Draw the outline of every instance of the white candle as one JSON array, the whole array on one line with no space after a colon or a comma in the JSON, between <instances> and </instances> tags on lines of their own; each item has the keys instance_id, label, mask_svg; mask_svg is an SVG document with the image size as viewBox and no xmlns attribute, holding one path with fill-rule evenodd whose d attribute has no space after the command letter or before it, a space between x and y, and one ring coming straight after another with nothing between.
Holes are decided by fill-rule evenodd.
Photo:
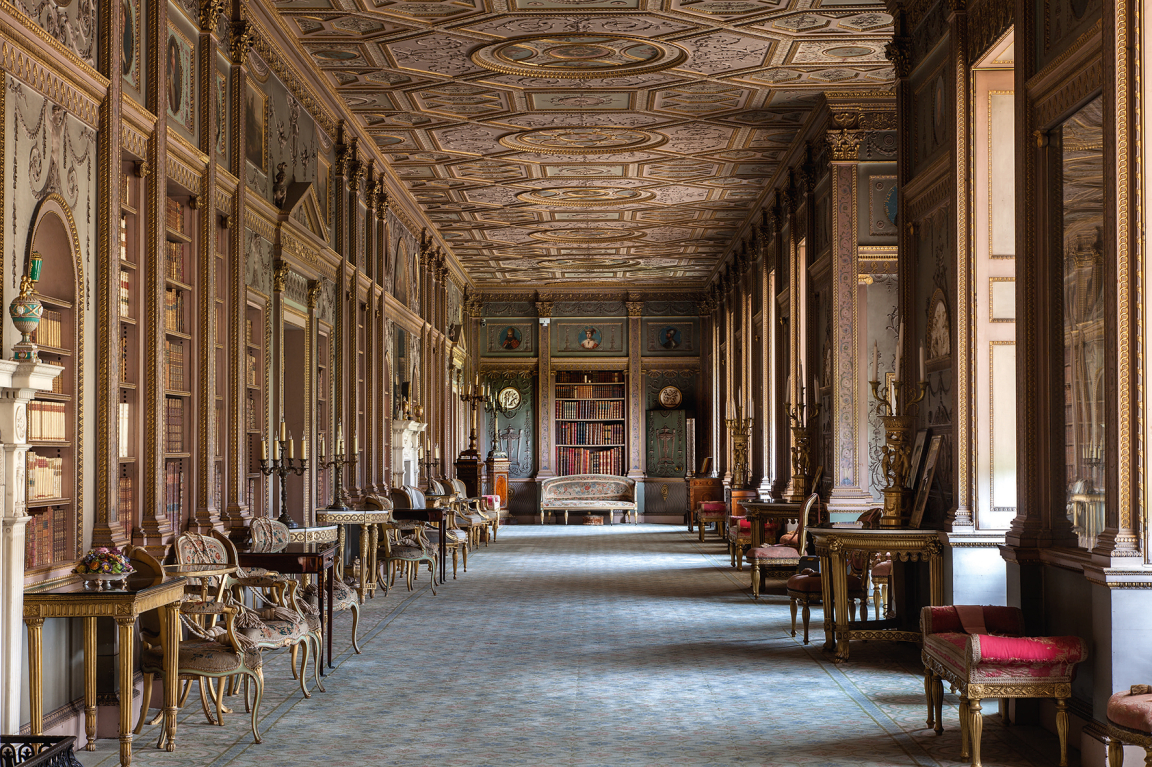
<instances>
[{"instance_id":1,"label":"white candle","mask_svg":"<svg viewBox=\"0 0 1152 767\"><path fill-rule=\"evenodd\" d=\"M280 426L280 441L287 441L287 431L286 422L282 419Z\"/></svg>"},{"instance_id":2,"label":"white candle","mask_svg":"<svg viewBox=\"0 0 1152 767\"><path fill-rule=\"evenodd\" d=\"M307 437L303 437L301 441L301 459L308 459L308 454Z\"/></svg>"},{"instance_id":3,"label":"white candle","mask_svg":"<svg viewBox=\"0 0 1152 767\"><path fill-rule=\"evenodd\" d=\"M288 457L291 461L295 456L295 449L294 440L290 437L288 441Z\"/></svg>"},{"instance_id":4,"label":"white candle","mask_svg":"<svg viewBox=\"0 0 1152 767\"><path fill-rule=\"evenodd\" d=\"M274 453L275 459L279 459L281 456L281 444L278 440L274 444Z\"/></svg>"},{"instance_id":5,"label":"white candle","mask_svg":"<svg viewBox=\"0 0 1152 767\"><path fill-rule=\"evenodd\" d=\"M875 381L879 380L879 361L878 342L874 341L874 352L870 377L869 381Z\"/></svg>"},{"instance_id":6,"label":"white candle","mask_svg":"<svg viewBox=\"0 0 1152 767\"><path fill-rule=\"evenodd\" d=\"M266 440L261 440L261 460L268 460L268 449Z\"/></svg>"},{"instance_id":7,"label":"white candle","mask_svg":"<svg viewBox=\"0 0 1152 767\"><path fill-rule=\"evenodd\" d=\"M904 346L904 333L905 327L902 319L899 326L898 339L898 343L896 355L895 370L895 376L896 380L901 380L901 372L902 354Z\"/></svg>"},{"instance_id":8,"label":"white candle","mask_svg":"<svg viewBox=\"0 0 1152 767\"><path fill-rule=\"evenodd\" d=\"M919 381L926 381L926 362L925 347L922 342L919 348Z\"/></svg>"},{"instance_id":9,"label":"white candle","mask_svg":"<svg viewBox=\"0 0 1152 767\"><path fill-rule=\"evenodd\" d=\"M322 433L319 437L319 455L322 459L325 455L325 438Z\"/></svg>"}]
</instances>

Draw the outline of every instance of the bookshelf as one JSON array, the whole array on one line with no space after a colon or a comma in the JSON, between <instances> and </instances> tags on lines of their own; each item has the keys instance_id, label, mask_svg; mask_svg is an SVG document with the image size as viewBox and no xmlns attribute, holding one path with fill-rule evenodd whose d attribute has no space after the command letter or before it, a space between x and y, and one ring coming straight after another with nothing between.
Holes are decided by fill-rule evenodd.
<instances>
[{"instance_id":1,"label":"bookshelf","mask_svg":"<svg viewBox=\"0 0 1152 767\"><path fill-rule=\"evenodd\" d=\"M556 472L560 476L594 473L624 475L626 469L627 427L627 388L623 371L561 371L556 373L554 385Z\"/></svg>"},{"instance_id":2,"label":"bookshelf","mask_svg":"<svg viewBox=\"0 0 1152 767\"><path fill-rule=\"evenodd\" d=\"M366 387L367 363L366 349L368 340L367 331L367 304L358 301L357 357L356 364L358 395L356 399L357 411L352 443L354 447L368 444L367 436L369 432L366 414L367 386ZM363 479L366 475L367 467L362 455L357 455L357 463L353 465L352 485L358 490L364 486Z\"/></svg>"},{"instance_id":3,"label":"bookshelf","mask_svg":"<svg viewBox=\"0 0 1152 767\"><path fill-rule=\"evenodd\" d=\"M131 539L133 529L138 520L137 496L140 486L136 439L140 372L138 364L141 295L139 291L142 235L138 211L141 198L141 181L134 172L130 164L125 162L120 227L120 273L119 296L120 370L118 412L118 465L117 469L118 487L117 521L121 524L126 538Z\"/></svg>"},{"instance_id":4,"label":"bookshelf","mask_svg":"<svg viewBox=\"0 0 1152 767\"><path fill-rule=\"evenodd\" d=\"M317 458L322 454L331 455L337 446L332 439L329 424L330 420L329 405L330 368L329 363L329 334L321 330L317 336L316 422L317 428ZM331 469L318 469L316 479L317 507L325 507L331 500L331 491L329 483L329 474Z\"/></svg>"},{"instance_id":5,"label":"bookshelf","mask_svg":"<svg viewBox=\"0 0 1152 767\"><path fill-rule=\"evenodd\" d=\"M213 406L213 421L211 426L214 430L215 444L215 454L209 464L212 468L213 474L210 488L212 505L219 511L224 508L224 482L227 429L227 398L231 382L227 374L228 366L226 343L228 335L227 297L230 280L228 266L229 230L218 216L216 231L215 264L216 295L214 300L215 318L215 334L213 352L215 359L215 386Z\"/></svg>"},{"instance_id":6,"label":"bookshelf","mask_svg":"<svg viewBox=\"0 0 1152 767\"><path fill-rule=\"evenodd\" d=\"M173 197L167 197L165 213L164 309L164 359L163 382L164 386L163 441L165 472L165 515L174 529L182 529L184 512L187 507L187 476L190 465L193 420L191 390L193 381L192 362L193 357L191 313L195 306L195 298L192 286L194 256L189 212L185 203Z\"/></svg>"},{"instance_id":7,"label":"bookshelf","mask_svg":"<svg viewBox=\"0 0 1152 767\"><path fill-rule=\"evenodd\" d=\"M265 479L260 470L260 443L263 438L265 422L264 389L264 322L262 309L249 303L246 310L245 329L245 380L246 390L245 399L246 465L247 503L252 516L262 516L265 508Z\"/></svg>"},{"instance_id":8,"label":"bookshelf","mask_svg":"<svg viewBox=\"0 0 1152 767\"><path fill-rule=\"evenodd\" d=\"M43 249L44 265L37 292L45 310L38 328L33 335L42 361L64 367L64 371L54 380L52 392L39 392L27 407L29 449L24 460L27 513L31 518L26 527L25 554L25 577L37 580L53 577L55 567L71 564L76 558L78 547L75 456L78 446L75 441L76 427L75 397L76 389L76 280L70 252Z\"/></svg>"}]
</instances>

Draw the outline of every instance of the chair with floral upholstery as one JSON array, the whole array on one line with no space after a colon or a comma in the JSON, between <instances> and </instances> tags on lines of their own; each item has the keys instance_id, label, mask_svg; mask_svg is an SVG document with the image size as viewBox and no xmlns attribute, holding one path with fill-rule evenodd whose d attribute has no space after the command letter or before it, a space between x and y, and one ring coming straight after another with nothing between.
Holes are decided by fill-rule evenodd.
<instances>
[{"instance_id":1,"label":"chair with floral upholstery","mask_svg":"<svg viewBox=\"0 0 1152 767\"><path fill-rule=\"evenodd\" d=\"M1123 745L1130 744L1143 747L1145 752L1145 765L1152 765L1152 685L1137 684L1124 691L1111 695L1107 705L1108 755L1108 767L1123 767Z\"/></svg>"},{"instance_id":2,"label":"chair with floral upholstery","mask_svg":"<svg viewBox=\"0 0 1152 767\"><path fill-rule=\"evenodd\" d=\"M379 578L381 582L394 584L398 570L404 573L409 592L413 590L414 577L417 573L421 562L426 563L430 574L432 593L436 594L435 586L436 574L436 557L423 537L423 528L416 528L408 534L395 523L387 523L380 526L384 533L381 537L378 558Z\"/></svg>"},{"instance_id":3,"label":"chair with floral upholstery","mask_svg":"<svg viewBox=\"0 0 1152 767\"><path fill-rule=\"evenodd\" d=\"M795 516L796 526L795 536L788 539L789 543L766 544L748 551L746 556L752 567L751 582L754 598L758 598L762 585L762 580L771 577L786 579L796 573L801 558L804 554L807 540L806 534L809 518L820 497L815 493L811 493ZM766 540L770 540L779 526L765 525Z\"/></svg>"},{"instance_id":4,"label":"chair with floral upholstery","mask_svg":"<svg viewBox=\"0 0 1152 767\"><path fill-rule=\"evenodd\" d=\"M703 544L705 536L705 526L710 523L714 523L718 536L723 537L723 523L727 516L728 504L723 501L702 501L697 506L695 512L695 518L699 531L699 541Z\"/></svg>"},{"instance_id":5,"label":"chair with floral upholstery","mask_svg":"<svg viewBox=\"0 0 1152 767\"><path fill-rule=\"evenodd\" d=\"M973 767L981 765L980 749L982 727L981 698L1055 698L1057 731L1060 745L1060 767L1067 766L1067 702L1076 665L1086 659L1087 651L1084 641L1078 636L1026 637L1022 610L1016 607L956 605L922 607L920 621L923 638L922 658L925 669L925 689L928 706L928 726L942 734L943 679L947 681L960 692L961 759L970 759Z\"/></svg>"}]
</instances>

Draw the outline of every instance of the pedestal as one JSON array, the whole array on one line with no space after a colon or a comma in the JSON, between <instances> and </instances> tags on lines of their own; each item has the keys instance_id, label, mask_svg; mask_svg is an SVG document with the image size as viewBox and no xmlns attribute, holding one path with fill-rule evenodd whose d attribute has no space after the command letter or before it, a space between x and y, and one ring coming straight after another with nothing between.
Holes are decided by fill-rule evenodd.
<instances>
[{"instance_id":1,"label":"pedestal","mask_svg":"<svg viewBox=\"0 0 1152 767\"><path fill-rule=\"evenodd\" d=\"M487 494L499 496L502 508L507 508L509 499L508 491L509 461L506 456L499 456L490 454L486 462L487 470Z\"/></svg>"},{"instance_id":2,"label":"pedestal","mask_svg":"<svg viewBox=\"0 0 1152 767\"><path fill-rule=\"evenodd\" d=\"M462 453L456 460L454 465L457 479L464 483L466 490L466 497L475 498L481 495L481 490L483 486L484 472L484 465L478 455L474 454Z\"/></svg>"}]
</instances>

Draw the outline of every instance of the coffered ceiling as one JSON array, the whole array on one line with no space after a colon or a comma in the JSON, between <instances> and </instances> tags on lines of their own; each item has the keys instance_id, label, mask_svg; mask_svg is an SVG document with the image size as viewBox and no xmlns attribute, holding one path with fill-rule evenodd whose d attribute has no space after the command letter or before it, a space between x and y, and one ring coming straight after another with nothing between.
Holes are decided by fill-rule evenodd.
<instances>
[{"instance_id":1,"label":"coffered ceiling","mask_svg":"<svg viewBox=\"0 0 1152 767\"><path fill-rule=\"evenodd\" d=\"M569 286L627 280L627 286L700 287L745 220L822 88L875 90L892 82L892 70L883 53L893 21L881 5L857 0L279 0L275 5L329 82L362 124L478 286Z\"/></svg>"}]
</instances>

